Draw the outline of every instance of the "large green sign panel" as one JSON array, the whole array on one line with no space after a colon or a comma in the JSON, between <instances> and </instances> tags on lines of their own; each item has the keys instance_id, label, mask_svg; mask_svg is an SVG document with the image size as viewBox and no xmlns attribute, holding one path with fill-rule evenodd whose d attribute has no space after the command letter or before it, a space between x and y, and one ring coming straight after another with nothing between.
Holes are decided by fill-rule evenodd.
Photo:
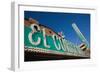
<instances>
[{"instance_id":1,"label":"large green sign panel","mask_svg":"<svg viewBox=\"0 0 100 73\"><path fill-rule=\"evenodd\" d=\"M45 35L45 27L43 30L37 31L36 31L30 27L24 26L24 45L27 49L31 49L29 48L33 49L36 48L49 50L61 52L62 53L67 53L65 54L69 53L78 55L82 55L83 53L81 49L77 46L67 40L63 38L60 38L56 35L49 36ZM38 28L40 28L39 26ZM33 32L34 31L36 32Z\"/></svg>"}]
</instances>

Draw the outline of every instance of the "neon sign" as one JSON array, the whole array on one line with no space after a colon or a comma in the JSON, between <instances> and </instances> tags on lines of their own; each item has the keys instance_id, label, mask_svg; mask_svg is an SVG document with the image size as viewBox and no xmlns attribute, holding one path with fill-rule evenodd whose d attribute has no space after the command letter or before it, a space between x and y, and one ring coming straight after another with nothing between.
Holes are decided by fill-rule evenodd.
<instances>
[{"instance_id":1,"label":"neon sign","mask_svg":"<svg viewBox=\"0 0 100 73\"><path fill-rule=\"evenodd\" d=\"M23 29L25 30L24 35L25 33L24 37L25 41L24 40L25 46L26 47L31 48L29 47L34 48L38 48L43 49L56 51L65 53L78 54L76 55L80 54L84 54L83 53L80 48L72 43L61 37L56 34L54 34L50 36L46 35L46 30L45 29L47 28L43 28L41 29L39 25L35 24L33 24L29 27L24 26L26 27Z\"/></svg>"}]
</instances>

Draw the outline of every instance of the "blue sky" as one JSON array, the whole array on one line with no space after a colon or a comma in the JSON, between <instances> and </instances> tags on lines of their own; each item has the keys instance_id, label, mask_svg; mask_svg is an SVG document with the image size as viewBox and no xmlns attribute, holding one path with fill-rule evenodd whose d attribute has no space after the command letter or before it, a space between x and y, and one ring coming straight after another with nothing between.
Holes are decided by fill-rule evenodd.
<instances>
[{"instance_id":1,"label":"blue sky","mask_svg":"<svg viewBox=\"0 0 100 73\"><path fill-rule=\"evenodd\" d=\"M82 14L78 13L63 13L59 12L61 13L55 12L45 12L31 11L24 11L24 18L32 18L37 20L38 22L39 20L39 23L53 29L55 32L59 32L63 31L63 32L65 36L65 40L66 39L70 41L75 44L78 44L78 46L81 42L79 38L72 27L72 23L76 23L76 24L82 33L85 37L87 40L89 44L90 42L90 14L86 14L80 13Z\"/></svg>"}]
</instances>

